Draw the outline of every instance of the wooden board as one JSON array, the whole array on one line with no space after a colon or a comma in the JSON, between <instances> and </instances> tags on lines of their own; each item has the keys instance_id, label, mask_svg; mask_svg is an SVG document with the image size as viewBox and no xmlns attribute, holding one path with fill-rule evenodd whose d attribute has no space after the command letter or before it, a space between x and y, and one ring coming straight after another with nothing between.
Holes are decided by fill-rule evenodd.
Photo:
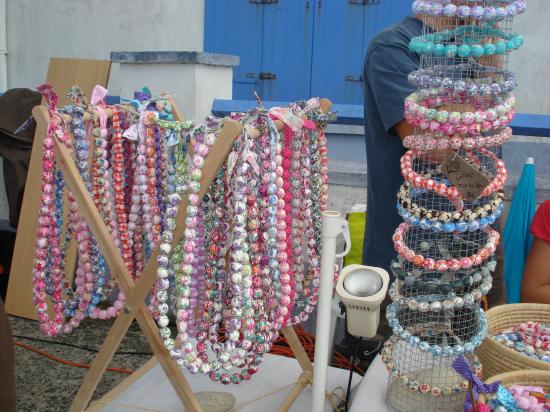
<instances>
[{"instance_id":1,"label":"wooden board","mask_svg":"<svg viewBox=\"0 0 550 412\"><path fill-rule=\"evenodd\" d=\"M61 58L51 58L49 64L48 70L46 78L46 82L53 86L59 97L58 106L61 107L71 103L67 96L67 91L74 85L78 85L89 100L95 85L107 86L108 82L111 64L110 60L75 59Z\"/></svg>"},{"instance_id":2,"label":"wooden board","mask_svg":"<svg viewBox=\"0 0 550 412\"><path fill-rule=\"evenodd\" d=\"M32 274L34 259L34 249L38 219L38 208L41 189L40 190L42 167L41 161L42 155L42 141L47 129L47 124L37 123L22 205L12 260L11 269L5 305L7 314L36 320L36 312L32 300L33 296L32 285ZM46 82L52 85L59 96L59 106L63 106L69 102L65 92L74 84L78 84L89 98L94 86L98 84L106 87L110 69L110 61L78 59L69 59L51 58L50 62ZM67 261L73 262L76 254L76 248L72 247Z\"/></svg>"}]
</instances>

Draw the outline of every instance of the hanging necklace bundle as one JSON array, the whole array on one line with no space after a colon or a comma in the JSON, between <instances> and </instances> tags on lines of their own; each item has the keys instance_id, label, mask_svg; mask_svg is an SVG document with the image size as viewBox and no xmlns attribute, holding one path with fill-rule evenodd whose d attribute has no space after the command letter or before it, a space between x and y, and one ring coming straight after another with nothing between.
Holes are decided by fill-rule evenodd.
<instances>
[{"instance_id":1,"label":"hanging necklace bundle","mask_svg":"<svg viewBox=\"0 0 550 412\"><path fill-rule=\"evenodd\" d=\"M181 194L170 201L171 206L166 212L158 262L157 322L165 345L176 362L191 372L208 374L214 380L227 384L249 379L261 362L264 353L268 352L282 327L305 320L315 304L318 286L318 231L313 219L326 205L326 140L323 133L314 133L316 127L313 122L300 119L304 111L295 109L296 115L287 109L267 113L258 109L236 117L246 125L244 131L236 141L225 165L204 198L197 196L202 189L199 183L206 158L220 129L220 122L213 119L189 129L187 135L193 146L192 155L188 160L190 167L186 226L180 252L170 247L174 226L173 219L177 214ZM170 280L173 276L175 283L176 316L178 333L175 340L169 328L168 305ZM274 126L273 119L281 119L285 124L282 137ZM311 253L307 263L302 256L304 239ZM248 130L260 130L255 138ZM298 314L292 317L294 307L300 308ZM296 290L302 295L298 305ZM182 187L175 190L182 194L186 190ZM299 125L294 131L290 125L294 123ZM316 212L307 209L316 204Z\"/></svg>"},{"instance_id":2,"label":"hanging necklace bundle","mask_svg":"<svg viewBox=\"0 0 550 412\"><path fill-rule=\"evenodd\" d=\"M86 317L105 319L117 316L125 303L125 294L115 291L117 286L90 230L78 211L76 200L66 188L62 174L57 169L53 148L57 138L72 154L79 174L134 281L138 280L154 250L158 247L156 279L150 294L149 308L159 327L159 334L175 362L193 373L208 374L211 379L226 384L250 379L277 338L281 329L307 320L317 301L320 269L320 213L326 208L327 192L326 138L322 129L324 123L318 99L268 111L258 109L234 116L246 126L235 140L231 152L209 188L201 185L206 160L223 127L223 119L208 117L204 123L174 121L166 98L153 98L147 90L137 93L129 105L106 105L104 101L107 90L95 88L91 104L86 103L79 89L72 90L73 105L57 110L54 90L44 85L41 90L48 100L51 120L44 143L44 170L34 278L35 298L42 330L49 335L69 332ZM68 246L73 237L78 244L74 286L64 281ZM173 246L178 213L186 213L182 240ZM69 218L64 230L64 189L68 198ZM175 316L177 335L173 336L169 327L171 314ZM53 319L48 316L47 295L53 304ZM275 124L277 120L284 124L280 134Z\"/></svg>"}]
</instances>

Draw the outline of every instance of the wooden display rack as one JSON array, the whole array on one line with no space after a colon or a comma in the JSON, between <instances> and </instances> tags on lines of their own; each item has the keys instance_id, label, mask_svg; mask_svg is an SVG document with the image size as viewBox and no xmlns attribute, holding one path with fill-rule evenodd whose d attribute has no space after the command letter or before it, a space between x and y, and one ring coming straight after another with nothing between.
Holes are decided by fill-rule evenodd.
<instances>
[{"instance_id":1,"label":"wooden display rack","mask_svg":"<svg viewBox=\"0 0 550 412\"><path fill-rule=\"evenodd\" d=\"M153 353L153 358L146 364L147 370L159 362L186 410L192 412L202 412L203 410L180 368L170 357L159 335L157 326L146 305L145 300L156 279L157 261L159 246L153 251L138 281L134 283L110 234L90 196L67 148L56 137L55 142L55 153L57 164L64 176L67 188L71 191L78 205L81 216L85 219L112 274L116 277L118 286L127 298L125 305L105 338L70 407L70 412L85 411L99 382L132 322L136 319ZM201 190L198 196L203 197L231 151L235 139L241 133L243 126L238 122L226 117L222 130L205 161L201 182ZM297 382L277 411L287 411L305 387L312 382L313 367L293 328L285 327L282 331L302 370ZM42 105L34 108L33 112L37 125L35 147L40 147L50 121L48 110ZM183 237L188 201L186 196L180 204L172 244L174 248ZM120 392L138 377L133 374L115 388L112 392ZM330 101L323 99L321 103L322 108L326 113L331 105ZM27 239L27 248L33 250L35 237ZM175 120L182 120L173 102ZM280 131L285 126L281 121L274 121ZM35 211L27 213L26 219L34 219ZM90 113L85 113L84 122L91 119ZM251 136L260 134L258 130L251 130ZM36 166L40 156L33 157ZM106 110L108 116L112 116L112 111Z\"/></svg>"}]
</instances>

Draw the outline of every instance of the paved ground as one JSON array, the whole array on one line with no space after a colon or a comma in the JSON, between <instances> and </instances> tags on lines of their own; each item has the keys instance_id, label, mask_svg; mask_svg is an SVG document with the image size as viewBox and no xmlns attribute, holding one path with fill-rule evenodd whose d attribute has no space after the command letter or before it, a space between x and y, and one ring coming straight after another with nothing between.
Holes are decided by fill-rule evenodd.
<instances>
[{"instance_id":1,"label":"paved ground","mask_svg":"<svg viewBox=\"0 0 550 412\"><path fill-rule=\"evenodd\" d=\"M17 408L18 412L60 412L67 411L74 396L84 377L86 369L65 365L46 358L29 350L16 346L16 364ZM80 363L88 363L93 359L94 353L88 350L22 338L26 337L52 341L58 343L67 343L97 349L105 337L112 322L94 321L86 321L68 336L52 338L45 338L39 331L35 321L14 317L10 317L14 341L29 345L62 359ZM119 350L121 352L149 352L149 348L135 322L130 329ZM110 366L125 369L134 370L138 368L149 359L151 355L141 354L116 354ZM125 378L126 374L118 372L107 372L94 395L94 399L100 397Z\"/></svg>"}]
</instances>

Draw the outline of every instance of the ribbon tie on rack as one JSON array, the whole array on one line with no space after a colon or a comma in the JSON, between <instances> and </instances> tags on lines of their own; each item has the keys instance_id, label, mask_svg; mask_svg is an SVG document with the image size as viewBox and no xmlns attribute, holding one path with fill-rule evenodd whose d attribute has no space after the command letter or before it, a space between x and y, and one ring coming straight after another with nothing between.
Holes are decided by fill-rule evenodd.
<instances>
[{"instance_id":1,"label":"ribbon tie on rack","mask_svg":"<svg viewBox=\"0 0 550 412\"><path fill-rule=\"evenodd\" d=\"M246 138L242 152L242 156L245 161L249 164L256 175L260 175L260 169L259 165L257 161L257 156L252 149L253 140L246 134ZM237 160L239 156L237 151L233 150L228 156L227 165L227 180L229 183L232 177Z\"/></svg>"},{"instance_id":2,"label":"ribbon tie on rack","mask_svg":"<svg viewBox=\"0 0 550 412\"><path fill-rule=\"evenodd\" d=\"M495 393L500 385L498 382L491 384L486 384L478 377L475 374L472 370L469 363L464 356L460 356L456 358L452 365L455 370L464 378L470 382L471 382L474 396L477 401L479 393ZM472 408L472 400L469 393L467 393L466 400L464 407L464 411L467 412Z\"/></svg>"},{"instance_id":3,"label":"ribbon tie on rack","mask_svg":"<svg viewBox=\"0 0 550 412\"><path fill-rule=\"evenodd\" d=\"M100 85L96 85L93 90L92 92L91 101L91 105L96 106L102 104L104 104L104 100L108 93L108 90Z\"/></svg>"},{"instance_id":4,"label":"ribbon tie on rack","mask_svg":"<svg viewBox=\"0 0 550 412\"><path fill-rule=\"evenodd\" d=\"M178 135L175 130L171 128L167 128L166 130L165 128L166 137L165 135L167 147L171 147L176 145L180 142L179 141Z\"/></svg>"},{"instance_id":5,"label":"ribbon tie on rack","mask_svg":"<svg viewBox=\"0 0 550 412\"><path fill-rule=\"evenodd\" d=\"M49 114L55 113L58 100L58 97L53 88L50 84L44 83L37 86L37 89L44 97L48 106Z\"/></svg>"},{"instance_id":6,"label":"ribbon tie on rack","mask_svg":"<svg viewBox=\"0 0 550 412\"><path fill-rule=\"evenodd\" d=\"M294 114L288 110L284 108L280 107L273 107L268 111L271 117L282 121L286 125L294 132L298 131L304 127L304 120Z\"/></svg>"}]
</instances>

